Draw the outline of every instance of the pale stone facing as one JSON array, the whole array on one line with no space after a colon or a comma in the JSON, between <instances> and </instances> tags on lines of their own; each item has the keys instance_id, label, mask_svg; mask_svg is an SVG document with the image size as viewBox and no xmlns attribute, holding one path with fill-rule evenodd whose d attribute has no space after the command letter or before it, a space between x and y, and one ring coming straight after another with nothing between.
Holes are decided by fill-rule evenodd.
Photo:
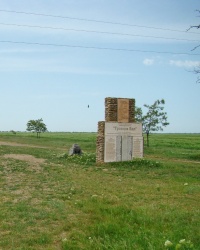
<instances>
[{"instance_id":1,"label":"pale stone facing","mask_svg":"<svg viewBox=\"0 0 200 250\"><path fill-rule=\"evenodd\" d=\"M133 158L142 158L143 156L143 137L141 136L139 137L133 137Z\"/></svg>"},{"instance_id":2,"label":"pale stone facing","mask_svg":"<svg viewBox=\"0 0 200 250\"><path fill-rule=\"evenodd\" d=\"M119 123L105 122L105 137L104 158L104 162L125 161L131 160L134 158L139 158L143 157L143 145L142 128L142 124L136 123Z\"/></svg>"},{"instance_id":3,"label":"pale stone facing","mask_svg":"<svg viewBox=\"0 0 200 250\"><path fill-rule=\"evenodd\" d=\"M106 162L112 162L116 161L116 156L117 150L116 152L117 144L116 137L108 136L105 139L105 145L104 160Z\"/></svg>"},{"instance_id":4,"label":"pale stone facing","mask_svg":"<svg viewBox=\"0 0 200 250\"><path fill-rule=\"evenodd\" d=\"M115 135L106 135L105 138L104 158L104 162L110 162L127 161L131 160L134 158L142 158L143 156L143 137L136 137L124 135L123 136Z\"/></svg>"},{"instance_id":5,"label":"pale stone facing","mask_svg":"<svg viewBox=\"0 0 200 250\"><path fill-rule=\"evenodd\" d=\"M116 136L116 160L117 162L122 160L122 136Z\"/></svg>"},{"instance_id":6,"label":"pale stone facing","mask_svg":"<svg viewBox=\"0 0 200 250\"><path fill-rule=\"evenodd\" d=\"M123 136L122 137L122 157L121 161L125 161L132 160L133 150L133 138L134 137L125 135Z\"/></svg>"}]
</instances>

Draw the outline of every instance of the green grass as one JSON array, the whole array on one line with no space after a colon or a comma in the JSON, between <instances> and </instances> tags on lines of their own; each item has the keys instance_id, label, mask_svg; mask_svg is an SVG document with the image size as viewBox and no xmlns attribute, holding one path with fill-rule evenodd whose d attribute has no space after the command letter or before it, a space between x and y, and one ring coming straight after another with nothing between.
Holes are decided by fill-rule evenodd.
<instances>
[{"instance_id":1,"label":"green grass","mask_svg":"<svg viewBox=\"0 0 200 250\"><path fill-rule=\"evenodd\" d=\"M24 249L46 249L50 250L57 249L75 249L98 250L105 249L122 250L126 249L151 250L168 249L164 245L168 239L174 244L170 249L195 249L200 249L200 156L200 134L154 134L150 136L150 148L144 148L144 159L136 159L130 162L101 164L96 164L95 159L96 143L96 133L46 133L38 140L34 134L28 133L0 133L0 142L15 143L11 145L0 145L0 249ZM68 151L73 143L78 143L85 153L80 157L76 156L68 157ZM24 155L30 155L36 157L34 162L17 158L5 158L7 154ZM186 243L176 246L181 239L185 239ZM38 162L42 158L46 162Z\"/></svg>"}]
</instances>

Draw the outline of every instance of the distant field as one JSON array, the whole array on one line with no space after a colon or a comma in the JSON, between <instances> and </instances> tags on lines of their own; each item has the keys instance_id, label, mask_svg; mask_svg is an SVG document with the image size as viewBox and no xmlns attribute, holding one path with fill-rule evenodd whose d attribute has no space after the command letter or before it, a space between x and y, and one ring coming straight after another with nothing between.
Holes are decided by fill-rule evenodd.
<instances>
[{"instance_id":1,"label":"distant field","mask_svg":"<svg viewBox=\"0 0 200 250\"><path fill-rule=\"evenodd\" d=\"M96 164L95 158L96 146L96 133L47 133L41 134L41 138L37 139L34 133L0 133L0 250L17 249L23 250L44 249L52 250L59 249L74 249L99 250L103 249L116 250L128 250L195 249L200 250L200 134L156 134L150 135L150 148L144 147L144 158L122 163ZM73 143L78 143L85 153L80 157L68 157L68 151ZM174 244L170 247L164 246L168 239Z\"/></svg>"}]
</instances>

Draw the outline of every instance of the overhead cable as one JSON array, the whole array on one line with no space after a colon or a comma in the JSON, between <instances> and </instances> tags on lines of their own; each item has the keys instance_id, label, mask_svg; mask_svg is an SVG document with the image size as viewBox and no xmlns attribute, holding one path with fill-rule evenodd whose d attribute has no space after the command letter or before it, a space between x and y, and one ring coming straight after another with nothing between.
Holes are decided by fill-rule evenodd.
<instances>
[{"instance_id":1,"label":"overhead cable","mask_svg":"<svg viewBox=\"0 0 200 250\"><path fill-rule=\"evenodd\" d=\"M166 31L179 32L186 33L187 31L188 30L182 31L184 30L177 30L165 28L151 26L139 25L126 23L116 22L107 21L94 19L78 18L77 17L65 16L56 15L40 13L30 12L19 11L11 10L0 9L0 12L14 13L19 14L31 15L40 16L49 17L58 18L69 19L81 21L93 22L100 23L116 25L127 26L131 27L135 27L151 29L161 30ZM194 34L198 34L200 33L194 32L189 32Z\"/></svg>"},{"instance_id":2,"label":"overhead cable","mask_svg":"<svg viewBox=\"0 0 200 250\"><path fill-rule=\"evenodd\" d=\"M78 32L95 33L100 34L117 35L125 36L138 37L150 38L159 39L174 40L181 41L198 42L200 42L200 40L193 40L189 39L175 38L162 37L152 36L143 35L133 34L126 33L110 32L102 31L90 30L78 29L74 29L58 27L47 26L31 25L22 24L6 23L0 23L0 25L10 26L23 27L34 28L47 29L58 30L71 31Z\"/></svg>"},{"instance_id":3,"label":"overhead cable","mask_svg":"<svg viewBox=\"0 0 200 250\"><path fill-rule=\"evenodd\" d=\"M165 54L182 55L196 56L200 56L200 54L187 53L183 52L178 52L160 51L140 50L132 49L114 48L109 47L105 47L87 46L77 45L59 44L47 43L31 42L17 41L5 40L1 40L0 43L5 43L18 44L35 45L46 46L63 47L74 48L89 49L104 50L117 51L132 52L149 53Z\"/></svg>"}]
</instances>

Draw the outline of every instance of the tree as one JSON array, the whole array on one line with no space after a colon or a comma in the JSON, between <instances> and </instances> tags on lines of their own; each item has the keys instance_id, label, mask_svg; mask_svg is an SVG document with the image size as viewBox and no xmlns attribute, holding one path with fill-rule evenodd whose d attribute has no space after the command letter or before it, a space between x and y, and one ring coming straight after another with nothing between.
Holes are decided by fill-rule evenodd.
<instances>
[{"instance_id":1,"label":"tree","mask_svg":"<svg viewBox=\"0 0 200 250\"><path fill-rule=\"evenodd\" d=\"M35 120L29 120L27 124L27 129L25 130L32 132L30 131L35 132L37 133L37 138L40 138L40 134L41 132L45 132L47 131L47 127L46 126L43 122L43 121L42 117L41 119Z\"/></svg>"},{"instance_id":2,"label":"tree","mask_svg":"<svg viewBox=\"0 0 200 250\"><path fill-rule=\"evenodd\" d=\"M200 66L199 66L194 69L194 73L200 75ZM199 83L200 83L200 76L197 76L197 78L196 82Z\"/></svg>"},{"instance_id":3,"label":"tree","mask_svg":"<svg viewBox=\"0 0 200 250\"><path fill-rule=\"evenodd\" d=\"M198 25L191 25L189 29L186 30L189 31L189 30L194 28L199 29L200 29L200 24ZM200 47L200 45L195 46L192 50L192 51L199 47ZM200 13L200 10L196 10L196 11Z\"/></svg>"},{"instance_id":4,"label":"tree","mask_svg":"<svg viewBox=\"0 0 200 250\"><path fill-rule=\"evenodd\" d=\"M194 69L194 73L200 75L200 69L200 65L195 68ZM194 25L190 26L190 28L186 31L190 31L189 30L194 28L199 29L200 29L200 24L198 25ZM199 45L195 46L192 50L193 51L200 47L200 43ZM198 76L197 79L197 81L195 82L200 83L200 76ZM200 13L200 10L196 10L196 11Z\"/></svg>"},{"instance_id":5,"label":"tree","mask_svg":"<svg viewBox=\"0 0 200 250\"><path fill-rule=\"evenodd\" d=\"M143 132L146 133L147 139L147 146L149 146L149 136L150 132L157 131L163 131L163 127L164 127L170 124L167 121L167 113L163 111L165 102L164 99L160 99L162 100L157 100L151 105L149 105L145 104L144 107L148 109L147 113L144 115L143 116L142 108L136 107L135 112L135 118L137 122L142 122Z\"/></svg>"}]
</instances>

